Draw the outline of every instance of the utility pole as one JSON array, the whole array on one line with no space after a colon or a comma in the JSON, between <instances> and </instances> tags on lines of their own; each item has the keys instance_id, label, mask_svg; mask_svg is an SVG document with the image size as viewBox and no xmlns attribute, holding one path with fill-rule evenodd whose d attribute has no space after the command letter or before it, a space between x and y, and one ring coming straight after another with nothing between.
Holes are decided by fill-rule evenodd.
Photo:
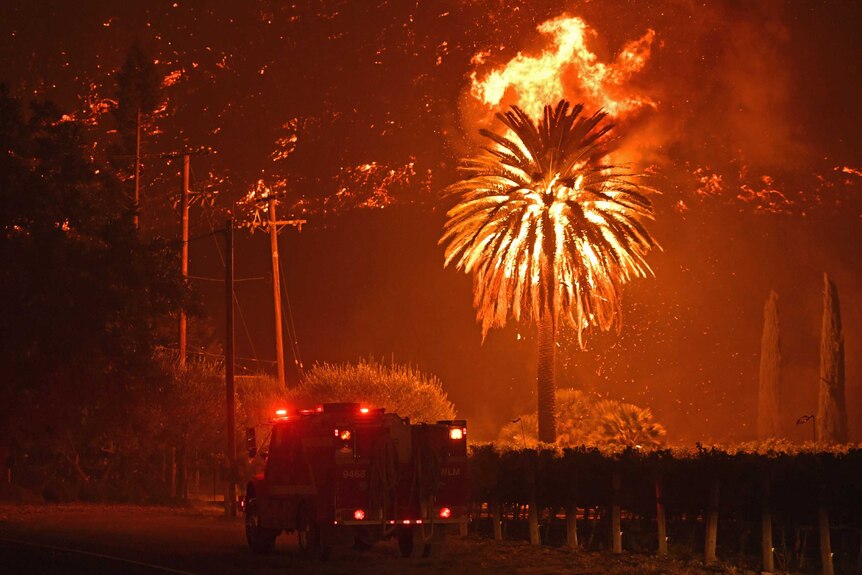
<instances>
[{"instance_id":1,"label":"utility pole","mask_svg":"<svg viewBox=\"0 0 862 575\"><path fill-rule=\"evenodd\" d=\"M136 136L135 170L134 212L133 223L136 230L139 229L140 192L140 157L141 129L141 115L140 106L138 106L137 113Z\"/></svg>"},{"instance_id":2,"label":"utility pole","mask_svg":"<svg viewBox=\"0 0 862 575\"><path fill-rule=\"evenodd\" d=\"M294 225L300 228L307 220L296 220L278 221L276 214L276 199L271 193L268 200L269 218L269 226L272 260L273 288L274 300L274 316L276 343L277 373L279 383L282 387L286 386L284 359L281 303L278 246L277 238L279 227L285 225Z\"/></svg>"},{"instance_id":3,"label":"utility pole","mask_svg":"<svg viewBox=\"0 0 862 575\"><path fill-rule=\"evenodd\" d=\"M236 504L236 486L237 476L235 430L235 425L234 352L234 254L233 219L228 217L225 228L225 237L226 253L225 257L226 339L225 351L226 361L225 366L227 425L227 459L229 466L228 483L225 501L225 515L235 517L237 513Z\"/></svg>"},{"instance_id":4,"label":"utility pole","mask_svg":"<svg viewBox=\"0 0 862 575\"><path fill-rule=\"evenodd\" d=\"M192 192L189 190L190 170L190 156L209 153L208 148L201 148L195 151L189 150L173 153L161 154L165 158L182 158L182 184L180 198L181 224L181 272L185 285L188 281L189 223L189 207L194 197L199 197L206 194ZM179 311L178 332L179 363L181 367L185 367L187 351L187 317L185 311L182 307Z\"/></svg>"},{"instance_id":5,"label":"utility pole","mask_svg":"<svg viewBox=\"0 0 862 575\"><path fill-rule=\"evenodd\" d=\"M180 205L181 211L181 272L184 284L188 282L188 253L189 231L189 179L190 157L189 153L182 153L183 164L182 179L181 201ZM185 309L181 308L179 314L179 360L181 368L186 365L187 342L187 319Z\"/></svg>"},{"instance_id":6,"label":"utility pole","mask_svg":"<svg viewBox=\"0 0 862 575\"><path fill-rule=\"evenodd\" d=\"M280 289L280 281L278 247L277 238L278 230L276 212L276 201L274 197L270 197L269 202L269 228L270 236L273 282L274 304L274 313L276 344L277 374L279 383L282 387L286 387L284 359L281 304Z\"/></svg>"}]
</instances>

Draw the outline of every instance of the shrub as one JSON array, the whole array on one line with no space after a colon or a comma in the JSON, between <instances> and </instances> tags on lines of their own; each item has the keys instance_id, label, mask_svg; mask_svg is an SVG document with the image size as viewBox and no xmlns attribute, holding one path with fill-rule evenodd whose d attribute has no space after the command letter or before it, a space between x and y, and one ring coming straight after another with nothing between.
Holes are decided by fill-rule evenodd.
<instances>
[{"instance_id":1,"label":"shrub","mask_svg":"<svg viewBox=\"0 0 862 575\"><path fill-rule=\"evenodd\" d=\"M557 445L561 447L576 447L581 446L623 448L654 448L663 445L666 432L663 426L655 421L650 409L614 400L601 400L598 396L571 389L558 389L556 395L558 414ZM511 448L535 447L537 443L538 420L535 413L523 415L517 420L504 426L499 435L498 443Z\"/></svg>"},{"instance_id":2,"label":"shrub","mask_svg":"<svg viewBox=\"0 0 862 575\"><path fill-rule=\"evenodd\" d=\"M309 407L322 403L337 402L357 402L370 407L382 407L403 417L408 417L412 420L432 422L439 420L453 419L456 415L454 408L436 375L424 373L410 365L384 364L375 360L362 360L355 364L316 364L307 374L297 388L287 391L288 400L298 405Z\"/></svg>"}]
</instances>

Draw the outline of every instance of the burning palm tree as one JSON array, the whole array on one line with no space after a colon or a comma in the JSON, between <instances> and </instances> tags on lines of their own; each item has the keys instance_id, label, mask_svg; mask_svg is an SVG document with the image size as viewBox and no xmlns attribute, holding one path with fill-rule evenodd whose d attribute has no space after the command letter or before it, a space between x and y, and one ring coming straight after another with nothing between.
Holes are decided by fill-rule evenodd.
<instances>
[{"instance_id":1,"label":"burning palm tree","mask_svg":"<svg viewBox=\"0 0 862 575\"><path fill-rule=\"evenodd\" d=\"M607 114L581 115L584 106L561 101L555 107L545 106L542 119L535 122L518 107L497 116L511 132L505 137L484 129L479 132L494 144L481 154L461 162L462 179L443 192L459 201L450 211L440 243L445 245L445 265L454 264L458 269L474 274L474 304L485 336L491 327L503 327L509 318L534 321L538 328L538 368L537 372L539 440L553 443L556 438L554 367L557 332L562 321L576 329L581 346L583 331L591 325L607 330L620 322L620 285L633 278L652 274L644 256L657 245L643 223L653 217L652 204L624 170L606 161L614 141L607 135L613 126L602 123Z\"/></svg>"}]
</instances>

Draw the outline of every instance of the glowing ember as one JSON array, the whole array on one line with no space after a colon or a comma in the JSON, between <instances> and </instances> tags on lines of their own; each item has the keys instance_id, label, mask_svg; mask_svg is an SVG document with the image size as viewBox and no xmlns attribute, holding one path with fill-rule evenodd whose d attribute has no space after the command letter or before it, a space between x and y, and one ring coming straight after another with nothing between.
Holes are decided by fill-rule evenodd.
<instances>
[{"instance_id":1,"label":"glowing ember","mask_svg":"<svg viewBox=\"0 0 862 575\"><path fill-rule=\"evenodd\" d=\"M183 75L184 71L180 69L178 69L171 72L165 76L162 80L161 84L163 88L169 87L174 85L179 82Z\"/></svg>"},{"instance_id":2,"label":"glowing ember","mask_svg":"<svg viewBox=\"0 0 862 575\"><path fill-rule=\"evenodd\" d=\"M410 162L399 166L389 166L371 162L352 167L343 168L336 179L337 189L335 196L327 205L327 211L332 209L339 210L348 207L368 208L375 209L383 208L395 202L396 195L410 191L416 174L414 167L415 161L412 157Z\"/></svg>"},{"instance_id":3,"label":"glowing ember","mask_svg":"<svg viewBox=\"0 0 862 575\"><path fill-rule=\"evenodd\" d=\"M562 16L542 23L537 30L550 38L550 47L537 56L526 56L520 53L506 64L479 79L475 71L472 75L472 92L475 97L491 107L499 106L511 90L515 94L512 102L534 118L540 117L544 104L566 98L583 102L589 109L603 109L614 117L635 111L645 106L656 106L649 98L632 93L626 86L631 76L643 69L650 55L655 33L651 28L640 38L626 44L613 63L602 63L587 46L587 40L596 34L581 18ZM480 65L488 56L484 52L475 55L471 61Z\"/></svg>"}]
</instances>

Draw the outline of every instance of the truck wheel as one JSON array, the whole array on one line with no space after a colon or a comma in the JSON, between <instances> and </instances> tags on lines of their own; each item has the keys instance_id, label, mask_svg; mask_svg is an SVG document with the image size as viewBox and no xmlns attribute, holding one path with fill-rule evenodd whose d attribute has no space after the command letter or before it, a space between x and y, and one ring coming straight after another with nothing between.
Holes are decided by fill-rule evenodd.
<instances>
[{"instance_id":1,"label":"truck wheel","mask_svg":"<svg viewBox=\"0 0 862 575\"><path fill-rule=\"evenodd\" d=\"M320 559L325 559L328 555L329 548L326 542L320 527L307 511L301 514L297 530L297 537L301 555L311 558Z\"/></svg>"},{"instance_id":2,"label":"truck wheel","mask_svg":"<svg viewBox=\"0 0 862 575\"><path fill-rule=\"evenodd\" d=\"M260 518L257 499L251 498L246 501L245 520L245 524L246 536L249 547L254 553L263 554L269 553L273 550L278 532L277 530L265 528L260 525Z\"/></svg>"},{"instance_id":3,"label":"truck wheel","mask_svg":"<svg viewBox=\"0 0 862 575\"><path fill-rule=\"evenodd\" d=\"M423 538L422 526L414 526L412 527L400 527L397 534L398 544L402 557L416 559L424 557L425 545Z\"/></svg>"},{"instance_id":4,"label":"truck wheel","mask_svg":"<svg viewBox=\"0 0 862 575\"><path fill-rule=\"evenodd\" d=\"M425 537L425 527L421 526L416 526L409 528L404 527L399 529L397 534L399 549L403 557L408 557L414 559L434 557L438 555L442 550L446 535L445 526L441 525L435 525L431 536L426 542Z\"/></svg>"},{"instance_id":5,"label":"truck wheel","mask_svg":"<svg viewBox=\"0 0 862 575\"><path fill-rule=\"evenodd\" d=\"M380 541L382 534L382 530L377 527L364 526L354 528L354 543L353 548L361 551L370 550L376 543Z\"/></svg>"},{"instance_id":6,"label":"truck wheel","mask_svg":"<svg viewBox=\"0 0 862 575\"><path fill-rule=\"evenodd\" d=\"M437 557L442 551L446 536L446 525L435 525L433 533L431 537L425 545L422 557Z\"/></svg>"}]
</instances>

